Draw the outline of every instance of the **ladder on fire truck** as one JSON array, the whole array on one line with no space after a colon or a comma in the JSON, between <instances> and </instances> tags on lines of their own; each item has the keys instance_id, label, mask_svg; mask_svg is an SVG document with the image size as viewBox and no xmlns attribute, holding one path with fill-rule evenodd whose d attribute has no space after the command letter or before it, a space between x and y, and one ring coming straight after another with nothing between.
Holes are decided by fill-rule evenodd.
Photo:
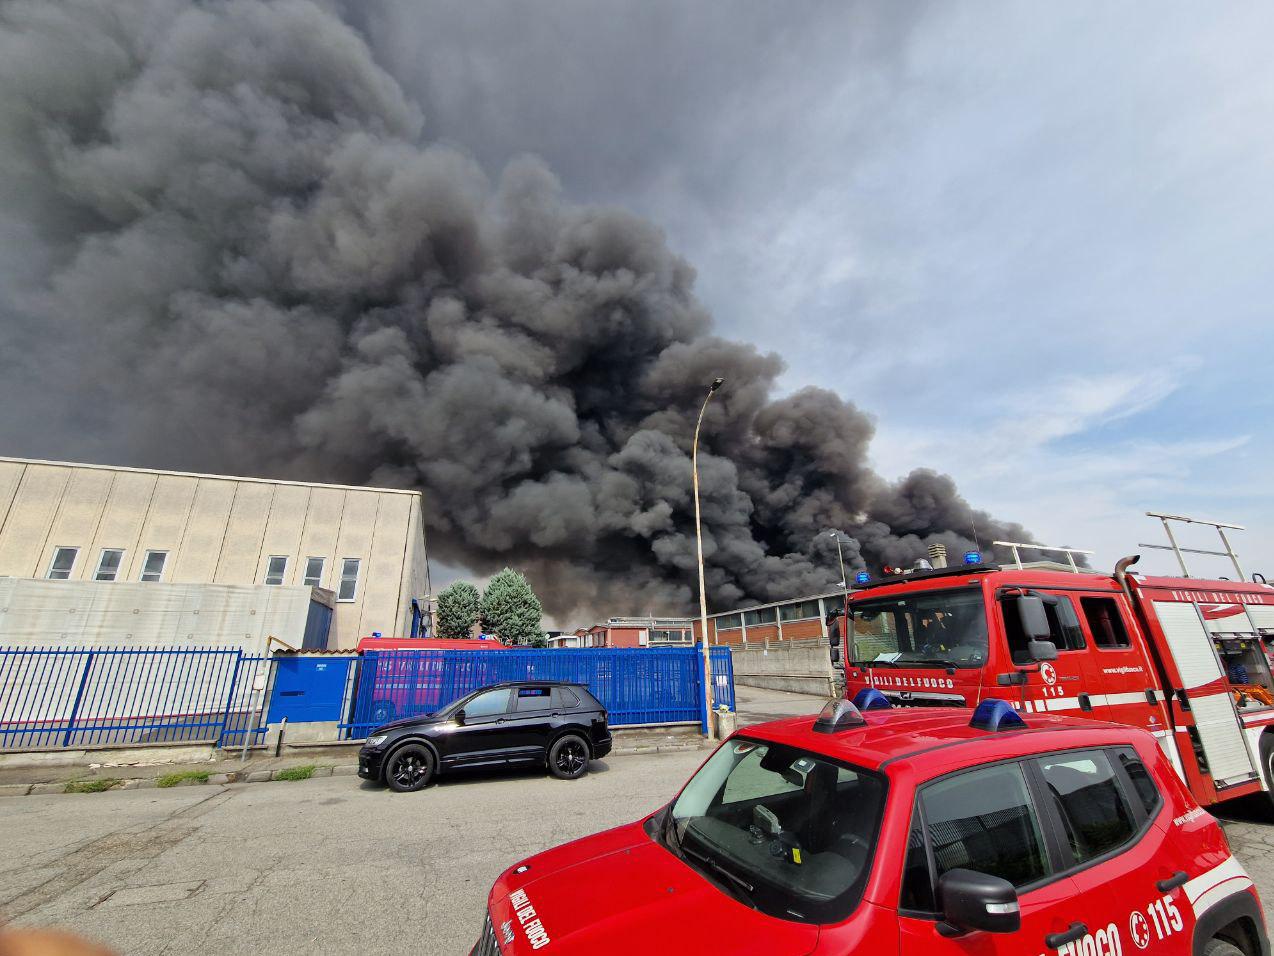
<instances>
[{"instance_id":1,"label":"ladder on fire truck","mask_svg":"<svg viewBox=\"0 0 1274 956\"><path fill-rule=\"evenodd\" d=\"M1017 569L1023 571L1024 567L1019 550L1023 548L1036 551L1064 553L1072 571L1079 574L1079 569L1074 558L1074 554L1093 555L1095 551L1067 547L1045 546L1040 544L1004 541L992 541L993 546L1006 547L1011 549Z\"/></svg>"},{"instance_id":2,"label":"ladder on fire truck","mask_svg":"<svg viewBox=\"0 0 1274 956\"><path fill-rule=\"evenodd\" d=\"M1139 543L1138 547L1173 551L1180 567L1183 577L1191 577L1184 557L1186 553L1228 558L1233 566L1239 581L1246 581L1246 575L1225 533L1226 529L1245 531L1245 527L1240 525L1166 513L1146 512L1147 517L1156 518L1161 521L1169 543L1168 545ZM1221 551L1181 547L1173 533L1171 522L1208 526L1216 529L1225 550Z\"/></svg>"}]
</instances>

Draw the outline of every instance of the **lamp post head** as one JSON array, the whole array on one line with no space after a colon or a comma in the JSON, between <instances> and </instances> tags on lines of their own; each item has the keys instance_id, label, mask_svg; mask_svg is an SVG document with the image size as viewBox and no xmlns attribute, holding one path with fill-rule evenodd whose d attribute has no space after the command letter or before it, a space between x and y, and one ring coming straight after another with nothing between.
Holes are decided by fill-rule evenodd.
<instances>
[{"instance_id":1,"label":"lamp post head","mask_svg":"<svg viewBox=\"0 0 1274 956\"><path fill-rule=\"evenodd\" d=\"M724 378L716 378L712 383L709 390L710 392L714 392L722 386L724 382Z\"/></svg>"}]
</instances>

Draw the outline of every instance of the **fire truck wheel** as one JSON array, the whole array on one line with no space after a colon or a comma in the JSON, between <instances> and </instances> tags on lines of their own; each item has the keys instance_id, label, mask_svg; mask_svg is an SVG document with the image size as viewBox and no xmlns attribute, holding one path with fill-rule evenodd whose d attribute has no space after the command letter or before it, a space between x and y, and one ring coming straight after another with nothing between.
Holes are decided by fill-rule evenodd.
<instances>
[{"instance_id":1,"label":"fire truck wheel","mask_svg":"<svg viewBox=\"0 0 1274 956\"><path fill-rule=\"evenodd\" d=\"M1205 944L1203 951L1203 956L1245 956L1244 951L1230 942L1215 936Z\"/></svg>"},{"instance_id":2,"label":"fire truck wheel","mask_svg":"<svg viewBox=\"0 0 1274 956\"><path fill-rule=\"evenodd\" d=\"M407 744L392 752L386 760L384 777L386 784L393 790L399 792L412 792L424 788L432 778L434 770L434 761L431 753L425 746L418 744Z\"/></svg>"},{"instance_id":3,"label":"fire truck wheel","mask_svg":"<svg viewBox=\"0 0 1274 956\"><path fill-rule=\"evenodd\" d=\"M1262 770L1267 788L1267 796L1274 804L1274 734L1267 732L1260 739L1260 755Z\"/></svg>"},{"instance_id":4,"label":"fire truck wheel","mask_svg":"<svg viewBox=\"0 0 1274 956\"><path fill-rule=\"evenodd\" d=\"M548 768L551 774L560 779L576 779L586 772L589 759L589 750L586 742L579 736L568 734L555 741L549 751Z\"/></svg>"}]
</instances>

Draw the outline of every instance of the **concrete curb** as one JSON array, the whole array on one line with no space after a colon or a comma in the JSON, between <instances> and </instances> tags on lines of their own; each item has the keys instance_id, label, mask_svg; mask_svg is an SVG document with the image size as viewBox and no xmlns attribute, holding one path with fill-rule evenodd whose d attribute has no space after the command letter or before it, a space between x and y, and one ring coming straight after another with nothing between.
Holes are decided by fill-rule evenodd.
<instances>
[{"instance_id":1,"label":"concrete curb","mask_svg":"<svg viewBox=\"0 0 1274 956\"><path fill-rule=\"evenodd\" d=\"M287 782L301 782L286 775L298 768L279 768L274 770L265 770L242 772L238 771L210 774L206 780L192 779L183 780L166 789L193 786L222 786L280 781ZM33 795L78 795L75 791L68 793L67 788L73 782L3 785L0 788L0 797L13 797ZM318 779L336 776L357 776L357 764L346 765L314 767L310 775L301 780ZM158 788L156 778L129 778L120 780L114 785L98 792L104 792Z\"/></svg>"},{"instance_id":2,"label":"concrete curb","mask_svg":"<svg viewBox=\"0 0 1274 956\"><path fill-rule=\"evenodd\" d=\"M223 786L281 781L298 782L290 780L288 774L297 768L279 768L272 770L231 771L210 774L206 780L184 779L173 787L200 786ZM681 753L703 749L702 740L696 740L646 745L616 749L609 756L645 755L661 753ZM13 797L33 795L67 795L68 782L0 785L0 797ZM316 766L306 779L319 779L333 777L357 776L358 764ZM150 789L158 788L156 778L123 778L113 786L102 791Z\"/></svg>"}]
</instances>

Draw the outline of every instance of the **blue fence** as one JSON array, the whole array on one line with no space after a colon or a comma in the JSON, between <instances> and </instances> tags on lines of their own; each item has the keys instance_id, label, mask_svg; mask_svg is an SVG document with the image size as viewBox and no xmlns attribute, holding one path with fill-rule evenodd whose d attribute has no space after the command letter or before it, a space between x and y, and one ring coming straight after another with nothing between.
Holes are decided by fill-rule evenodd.
<instances>
[{"instance_id":1,"label":"blue fence","mask_svg":"<svg viewBox=\"0 0 1274 956\"><path fill-rule=\"evenodd\" d=\"M247 656L239 649L85 648L0 648L0 749L92 746L165 742L215 741L225 746L259 741L265 731L261 711L272 662L267 658Z\"/></svg>"},{"instance_id":2,"label":"blue fence","mask_svg":"<svg viewBox=\"0 0 1274 956\"><path fill-rule=\"evenodd\" d=\"M628 649L404 650L366 652L358 663L349 720L340 724L347 737L359 738L378 725L397 718L428 713L483 686L506 681L554 680L584 683L607 709L612 726L652 723L703 721L703 666L701 652L694 648ZM735 708L732 660L728 647L712 648L714 704Z\"/></svg>"},{"instance_id":3,"label":"blue fence","mask_svg":"<svg viewBox=\"0 0 1274 956\"><path fill-rule=\"evenodd\" d=\"M291 658L250 656L237 649L169 648L0 648L0 749L38 749L171 742L212 742L231 749L263 742L267 725L280 719L337 722L345 739L358 739L386 720L428 713L482 686L505 681L550 680L583 683L608 708L611 725L704 721L702 656L698 648L457 650L370 651L360 657ZM714 705L736 709L730 648L716 647L711 654Z\"/></svg>"}]
</instances>

